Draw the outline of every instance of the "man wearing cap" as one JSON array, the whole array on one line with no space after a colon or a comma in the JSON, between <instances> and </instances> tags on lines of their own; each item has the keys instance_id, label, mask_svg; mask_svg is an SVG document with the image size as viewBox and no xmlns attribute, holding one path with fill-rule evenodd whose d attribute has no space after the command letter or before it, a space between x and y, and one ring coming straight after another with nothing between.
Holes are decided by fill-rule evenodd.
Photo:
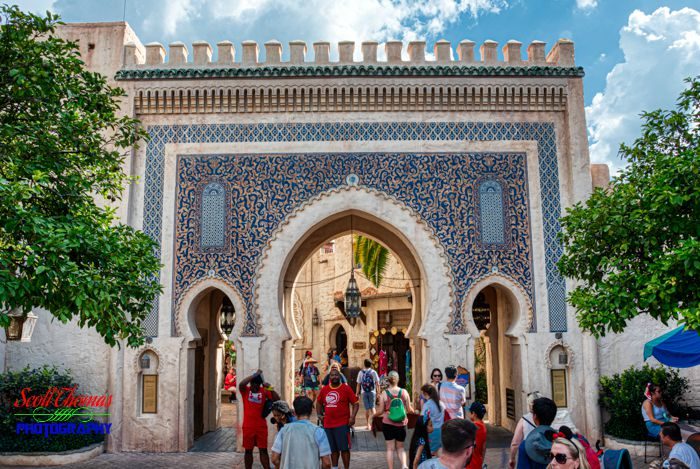
<instances>
[{"instance_id":1,"label":"man wearing cap","mask_svg":"<svg viewBox=\"0 0 700 469\"><path fill-rule=\"evenodd\" d=\"M533 418L536 428L532 430L521 444L518 451L517 469L546 469L551 460L550 455L554 430L551 425L557 413L557 406L551 399L544 397L536 399L533 403L532 410Z\"/></svg>"},{"instance_id":2,"label":"man wearing cap","mask_svg":"<svg viewBox=\"0 0 700 469\"><path fill-rule=\"evenodd\" d=\"M242 380L239 384L240 395L243 404L242 444L245 451L244 462L246 469L252 469L253 461L253 449L257 446L259 450L260 462L264 469L270 469L269 456L267 450L268 429L266 419L261 415L266 400L279 401L280 397L270 384L264 382L261 369L256 372Z\"/></svg>"},{"instance_id":3,"label":"man wearing cap","mask_svg":"<svg viewBox=\"0 0 700 469\"><path fill-rule=\"evenodd\" d=\"M432 458L425 461L418 466L418 469L463 469L469 464L472 458L476 431L476 427L471 421L464 419L458 418L447 421L442 427L441 441L442 445L442 449L438 458Z\"/></svg>"},{"instance_id":4,"label":"man wearing cap","mask_svg":"<svg viewBox=\"0 0 700 469\"><path fill-rule=\"evenodd\" d=\"M483 403L476 401L471 404L469 409L471 421L474 423L477 429L476 432L474 453L471 461L467 469L480 469L482 468L485 456L487 432L483 419L486 412L486 409Z\"/></svg>"}]
</instances>

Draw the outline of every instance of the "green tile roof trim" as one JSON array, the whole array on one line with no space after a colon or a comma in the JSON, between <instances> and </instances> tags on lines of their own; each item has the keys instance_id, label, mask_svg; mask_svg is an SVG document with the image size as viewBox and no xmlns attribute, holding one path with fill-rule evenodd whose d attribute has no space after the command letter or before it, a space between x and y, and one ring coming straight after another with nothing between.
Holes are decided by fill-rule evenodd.
<instances>
[{"instance_id":1,"label":"green tile roof trim","mask_svg":"<svg viewBox=\"0 0 700 469\"><path fill-rule=\"evenodd\" d=\"M502 66L392 66L343 65L341 66L293 66L205 68L125 69L117 71L115 80L149 80L182 79L237 78L285 78L308 77L347 77L351 76L384 77L477 77L492 76L515 77L583 77L585 73L582 67L532 66L528 67Z\"/></svg>"}]
</instances>

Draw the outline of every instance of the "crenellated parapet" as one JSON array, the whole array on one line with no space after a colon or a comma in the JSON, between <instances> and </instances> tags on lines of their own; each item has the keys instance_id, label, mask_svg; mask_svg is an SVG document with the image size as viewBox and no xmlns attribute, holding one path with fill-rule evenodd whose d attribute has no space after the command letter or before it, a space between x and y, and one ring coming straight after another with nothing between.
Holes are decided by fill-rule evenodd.
<instances>
[{"instance_id":1,"label":"crenellated parapet","mask_svg":"<svg viewBox=\"0 0 700 469\"><path fill-rule=\"evenodd\" d=\"M290 41L285 56L282 43L272 40L263 44L265 59L261 61L260 49L256 41L244 41L238 50L230 41L219 41L215 58L211 46L202 40L192 44L191 51L181 42L170 43L168 51L159 43L148 43L143 49L133 44L125 45L125 67L117 72L116 79L141 81L134 93L134 109L137 114L296 113L502 111L511 112L562 112L567 108L568 82L557 78L583 77L583 69L575 66L573 42L561 39L547 54L543 41L532 41L523 59L521 42L509 41L501 49L496 41L486 41L479 46L474 41L462 40L453 51L451 42L444 40L435 42L431 56L427 55L425 41L387 41L384 45L384 57L379 60L379 42L367 41L360 44L361 61L355 61L355 42L343 40L337 44L337 59L332 60L331 42L317 41L309 49L303 40ZM362 78L357 80L329 80L343 77ZM481 80L497 76L498 80Z\"/></svg>"},{"instance_id":2,"label":"crenellated parapet","mask_svg":"<svg viewBox=\"0 0 700 469\"><path fill-rule=\"evenodd\" d=\"M238 59L235 45L228 41L218 42L215 61L212 47L202 40L192 44L192 59L186 45L181 42L172 42L167 49L160 43L149 43L144 46L145 52L132 42L125 46L124 67L117 75L117 79L207 78L238 77L366 76L499 76L583 76L583 69L575 67L573 42L562 38L545 54L545 43L536 40L530 43L523 58L522 43L511 39L501 49L496 41L487 40L478 47L478 59L475 42L465 40L456 45L454 56L451 43L443 39L433 45L431 56L426 55L426 41L412 41L406 44L400 41L388 41L384 43L384 60L379 60L378 53L380 44L374 41L361 42L360 49L362 60L354 61L356 42L343 40L337 44L337 60L332 61L331 43L324 41L314 42L309 49L305 41L296 40L288 43L288 60L283 61L283 44L277 41L269 41L264 44L265 54L262 60L259 45L254 41L245 41L241 44Z\"/></svg>"}]
</instances>

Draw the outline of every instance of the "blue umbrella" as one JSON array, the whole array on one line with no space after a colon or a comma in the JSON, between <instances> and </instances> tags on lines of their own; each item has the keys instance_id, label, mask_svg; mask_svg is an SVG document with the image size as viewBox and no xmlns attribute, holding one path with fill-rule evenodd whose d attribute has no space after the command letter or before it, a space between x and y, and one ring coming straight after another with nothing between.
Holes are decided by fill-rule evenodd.
<instances>
[{"instance_id":1,"label":"blue umbrella","mask_svg":"<svg viewBox=\"0 0 700 469\"><path fill-rule=\"evenodd\" d=\"M695 366L700 364L700 336L697 331L690 329L686 330L685 326L681 326L653 340L646 343L644 347L644 360L647 360L650 356L654 356L658 361L665 365L678 368L685 368Z\"/></svg>"}]
</instances>

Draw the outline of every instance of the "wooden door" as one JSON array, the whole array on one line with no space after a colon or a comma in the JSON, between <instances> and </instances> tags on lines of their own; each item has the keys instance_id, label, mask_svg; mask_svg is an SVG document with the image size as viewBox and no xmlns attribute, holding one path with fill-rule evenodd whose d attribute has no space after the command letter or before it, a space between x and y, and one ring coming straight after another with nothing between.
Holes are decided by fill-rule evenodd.
<instances>
[{"instance_id":1,"label":"wooden door","mask_svg":"<svg viewBox=\"0 0 700 469\"><path fill-rule=\"evenodd\" d=\"M195 349L194 400L194 440L203 435L203 417L204 407L203 403L204 395L204 350L202 346L195 347Z\"/></svg>"}]
</instances>

